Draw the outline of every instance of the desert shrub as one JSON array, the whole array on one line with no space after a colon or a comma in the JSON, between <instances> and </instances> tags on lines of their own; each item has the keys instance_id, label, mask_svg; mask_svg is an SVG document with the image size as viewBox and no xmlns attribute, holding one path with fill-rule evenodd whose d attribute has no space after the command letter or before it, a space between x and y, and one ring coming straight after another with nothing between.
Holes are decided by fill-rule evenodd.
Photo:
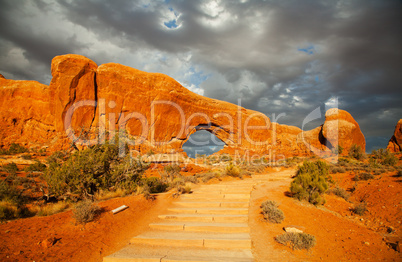
<instances>
[{"instance_id":1,"label":"desert shrub","mask_svg":"<svg viewBox=\"0 0 402 262\"><path fill-rule=\"evenodd\" d=\"M236 177L240 177L241 169L237 166L232 163L228 163L230 164L226 166L224 172L225 175L228 176Z\"/></svg>"},{"instance_id":2,"label":"desert shrub","mask_svg":"<svg viewBox=\"0 0 402 262\"><path fill-rule=\"evenodd\" d=\"M149 178L144 178L142 182L144 186L145 185L148 186L150 194L151 193L158 193L165 192L169 185L161 180L160 178L156 177L147 177Z\"/></svg>"},{"instance_id":3,"label":"desert shrub","mask_svg":"<svg viewBox=\"0 0 402 262\"><path fill-rule=\"evenodd\" d=\"M379 149L377 150L373 150L370 156L370 163L372 163L374 165L379 164L389 166L393 166L397 164L398 160L398 159L395 155L391 153L386 149Z\"/></svg>"},{"instance_id":4,"label":"desert shrub","mask_svg":"<svg viewBox=\"0 0 402 262\"><path fill-rule=\"evenodd\" d=\"M17 143L12 143L8 149L6 150L0 150L0 155L13 155L23 153L25 153L29 151L28 149L24 147Z\"/></svg>"},{"instance_id":5,"label":"desert shrub","mask_svg":"<svg viewBox=\"0 0 402 262\"><path fill-rule=\"evenodd\" d=\"M5 201L1 201L0 204L0 221L6 220L10 220L15 218L16 217L15 214L17 213L17 209L16 206L10 203Z\"/></svg>"},{"instance_id":6,"label":"desert shrub","mask_svg":"<svg viewBox=\"0 0 402 262\"><path fill-rule=\"evenodd\" d=\"M183 194L187 194L191 193L191 187L189 186L179 186L176 188L178 193Z\"/></svg>"},{"instance_id":7,"label":"desert shrub","mask_svg":"<svg viewBox=\"0 0 402 262\"><path fill-rule=\"evenodd\" d=\"M24 171L27 172L42 172L46 170L46 165L38 161L35 161L35 164L32 164L25 168Z\"/></svg>"},{"instance_id":8,"label":"desert shrub","mask_svg":"<svg viewBox=\"0 0 402 262\"><path fill-rule=\"evenodd\" d=\"M198 182L197 177L195 176L186 176L185 178L184 176L184 181L187 182L194 183L192 184L197 184Z\"/></svg>"},{"instance_id":9,"label":"desert shrub","mask_svg":"<svg viewBox=\"0 0 402 262\"><path fill-rule=\"evenodd\" d=\"M346 158L339 158L338 161L338 165L343 166L347 166L350 162L350 160Z\"/></svg>"},{"instance_id":10,"label":"desert shrub","mask_svg":"<svg viewBox=\"0 0 402 262\"><path fill-rule=\"evenodd\" d=\"M344 149L342 146L338 145L331 150L333 154L340 154L338 155L342 154L342 153Z\"/></svg>"},{"instance_id":11,"label":"desert shrub","mask_svg":"<svg viewBox=\"0 0 402 262\"><path fill-rule=\"evenodd\" d=\"M88 200L84 200L77 204L73 211L73 214L74 218L78 223L83 224L87 223L91 221L95 218L95 216L99 214L101 210L101 208L92 202Z\"/></svg>"},{"instance_id":12,"label":"desert shrub","mask_svg":"<svg viewBox=\"0 0 402 262\"><path fill-rule=\"evenodd\" d=\"M361 160L365 158L365 156L364 152L363 152L361 147L355 144L353 144L349 150L349 157L353 158L357 160Z\"/></svg>"},{"instance_id":13,"label":"desert shrub","mask_svg":"<svg viewBox=\"0 0 402 262\"><path fill-rule=\"evenodd\" d=\"M196 178L200 178L201 179L203 183L207 183L210 180L214 178L219 178L220 176L220 174L216 172L208 172L206 173L196 174Z\"/></svg>"},{"instance_id":14,"label":"desert shrub","mask_svg":"<svg viewBox=\"0 0 402 262\"><path fill-rule=\"evenodd\" d=\"M2 180L0 180L0 201L9 201L14 203L18 205L22 205L25 201L26 200L24 195L23 194L22 190L19 189L13 185L8 184L6 181Z\"/></svg>"},{"instance_id":15,"label":"desert shrub","mask_svg":"<svg viewBox=\"0 0 402 262\"><path fill-rule=\"evenodd\" d=\"M292 249L306 249L308 250L316 245L316 240L314 236L306 233L290 233L288 232L281 235L275 237L275 240L279 243L284 245L288 245L289 244Z\"/></svg>"},{"instance_id":16,"label":"desert shrub","mask_svg":"<svg viewBox=\"0 0 402 262\"><path fill-rule=\"evenodd\" d=\"M398 177L402 177L402 170L398 170L396 176Z\"/></svg>"},{"instance_id":17,"label":"desert shrub","mask_svg":"<svg viewBox=\"0 0 402 262\"><path fill-rule=\"evenodd\" d=\"M349 199L350 195L346 190L337 186L334 188L329 190L329 193L331 193L344 199L347 200Z\"/></svg>"},{"instance_id":18,"label":"desert shrub","mask_svg":"<svg viewBox=\"0 0 402 262\"><path fill-rule=\"evenodd\" d=\"M354 178L353 179L354 181L358 181L365 180L363 181L369 180L374 178L374 175L365 172L363 173L356 174Z\"/></svg>"},{"instance_id":19,"label":"desert shrub","mask_svg":"<svg viewBox=\"0 0 402 262\"><path fill-rule=\"evenodd\" d=\"M364 215L364 214L367 210L367 206L365 202L361 202L355 206L352 210L355 214L360 215Z\"/></svg>"},{"instance_id":20,"label":"desert shrub","mask_svg":"<svg viewBox=\"0 0 402 262\"><path fill-rule=\"evenodd\" d=\"M19 170L17 166L14 162L12 162L7 164L3 166L2 165L2 169L6 172L13 175L16 174L17 170L18 172Z\"/></svg>"},{"instance_id":21,"label":"desert shrub","mask_svg":"<svg viewBox=\"0 0 402 262\"><path fill-rule=\"evenodd\" d=\"M264 216L264 218L272 223L281 223L284 219L284 215L283 211L279 209L277 204L276 202L271 200L267 200L261 204L262 212Z\"/></svg>"},{"instance_id":22,"label":"desert shrub","mask_svg":"<svg viewBox=\"0 0 402 262\"><path fill-rule=\"evenodd\" d=\"M21 156L23 159L28 160L32 159L32 155L29 154L25 154Z\"/></svg>"},{"instance_id":23,"label":"desert shrub","mask_svg":"<svg viewBox=\"0 0 402 262\"><path fill-rule=\"evenodd\" d=\"M300 200L306 200L311 203L315 205L324 204L325 200L322 196L328 188L327 180L327 176L329 167L325 162L319 161L314 162L306 161L300 166L293 181L292 181L290 186L290 190L294 197Z\"/></svg>"},{"instance_id":24,"label":"desert shrub","mask_svg":"<svg viewBox=\"0 0 402 262\"><path fill-rule=\"evenodd\" d=\"M107 144L97 145L81 151L78 151L66 159L64 154L60 153L55 154L48 158L48 167L44 176L49 188L49 192L59 198L68 198L73 195L80 199L88 196L93 196L99 189L120 188L130 191L134 191L141 178L143 173L148 166L127 156L126 158L118 158L119 149L117 145Z\"/></svg>"},{"instance_id":25,"label":"desert shrub","mask_svg":"<svg viewBox=\"0 0 402 262\"><path fill-rule=\"evenodd\" d=\"M336 166L331 166L330 171L330 172L334 174L337 173L345 173L346 171L344 167Z\"/></svg>"}]
</instances>

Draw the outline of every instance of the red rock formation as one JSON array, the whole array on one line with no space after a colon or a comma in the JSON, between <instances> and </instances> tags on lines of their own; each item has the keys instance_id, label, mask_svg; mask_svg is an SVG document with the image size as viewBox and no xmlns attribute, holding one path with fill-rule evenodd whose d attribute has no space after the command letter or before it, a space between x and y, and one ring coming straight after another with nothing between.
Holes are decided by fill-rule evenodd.
<instances>
[{"instance_id":1,"label":"red rock formation","mask_svg":"<svg viewBox=\"0 0 402 262\"><path fill-rule=\"evenodd\" d=\"M394 134L391 138L388 144L387 148L389 151L394 153L402 151L402 119L400 119L397 124L395 128Z\"/></svg>"},{"instance_id":2,"label":"red rock formation","mask_svg":"<svg viewBox=\"0 0 402 262\"><path fill-rule=\"evenodd\" d=\"M17 81L0 78L0 146L8 145L14 142L33 145L46 143L52 140L54 136L54 118L49 112L49 87L36 81Z\"/></svg>"},{"instance_id":3,"label":"red rock formation","mask_svg":"<svg viewBox=\"0 0 402 262\"><path fill-rule=\"evenodd\" d=\"M77 137L85 130L91 133L90 139L99 134L101 142L105 133L114 138L114 130L125 130L134 149L144 154L150 149L156 152L169 153L182 151L182 146L196 130L203 129L212 132L226 144L224 151L232 153L248 151L260 154L278 154L286 156L307 155L313 152L329 152L331 147L338 143L347 149L354 143L365 147L364 137L354 119L345 111L327 111L325 125L306 132L296 127L271 123L270 119L261 113L243 108L233 104L201 96L193 93L168 76L161 74L144 72L125 66L113 63L98 66L87 58L77 55L56 56L52 62L52 80L49 87L33 81L17 81L0 79L3 88L0 103L0 124L7 127L5 132L0 130L1 144L6 145L5 141L16 141L34 143L41 141L48 142L55 136L58 140L52 144L68 148L73 141L65 135L74 133ZM33 128L25 124L30 121L44 122L46 126L36 125L38 136L32 137ZM15 117L20 125L14 129L12 121ZM17 140L12 134L13 130L20 133ZM335 127L339 127L339 137L336 138ZM29 111L31 116L23 117L25 110ZM16 97L14 89L22 94ZM18 103L24 99L23 105Z\"/></svg>"}]
</instances>

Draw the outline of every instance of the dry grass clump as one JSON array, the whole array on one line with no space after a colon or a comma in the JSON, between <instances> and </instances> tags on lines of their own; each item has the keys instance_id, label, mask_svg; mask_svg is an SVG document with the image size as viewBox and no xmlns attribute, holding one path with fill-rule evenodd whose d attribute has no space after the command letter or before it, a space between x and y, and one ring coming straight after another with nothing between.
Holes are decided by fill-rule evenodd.
<instances>
[{"instance_id":1,"label":"dry grass clump","mask_svg":"<svg viewBox=\"0 0 402 262\"><path fill-rule=\"evenodd\" d=\"M344 199L347 201L350 197L350 194L344 189L337 186L336 187L331 189L326 193L331 193Z\"/></svg>"},{"instance_id":2,"label":"dry grass clump","mask_svg":"<svg viewBox=\"0 0 402 262\"><path fill-rule=\"evenodd\" d=\"M127 190L120 188L117 189L113 191L99 190L100 191L96 192L95 197L96 200L101 201L110 199L119 197L123 197L127 195Z\"/></svg>"},{"instance_id":3,"label":"dry grass clump","mask_svg":"<svg viewBox=\"0 0 402 262\"><path fill-rule=\"evenodd\" d=\"M70 207L69 203L62 201L52 204L46 204L45 206L39 207L39 208L36 213L37 213L37 216L48 216L56 214L64 211Z\"/></svg>"},{"instance_id":4,"label":"dry grass clump","mask_svg":"<svg viewBox=\"0 0 402 262\"><path fill-rule=\"evenodd\" d=\"M241 177L241 170L238 166L234 165L232 164L234 163L231 163L225 167L224 174L227 176L237 177Z\"/></svg>"},{"instance_id":5,"label":"dry grass clump","mask_svg":"<svg viewBox=\"0 0 402 262\"><path fill-rule=\"evenodd\" d=\"M284 245L288 245L289 244L292 249L306 249L308 250L316 245L316 240L314 236L306 233L285 233L283 234L275 237L275 240L279 243Z\"/></svg>"},{"instance_id":6,"label":"dry grass clump","mask_svg":"<svg viewBox=\"0 0 402 262\"><path fill-rule=\"evenodd\" d=\"M353 179L354 181L358 181L365 180L363 181L369 180L374 178L374 175L373 175L369 173L363 172L365 173L360 173L356 175L355 176Z\"/></svg>"},{"instance_id":7,"label":"dry grass clump","mask_svg":"<svg viewBox=\"0 0 402 262\"><path fill-rule=\"evenodd\" d=\"M101 210L101 208L93 203L94 202L87 200L85 200L81 202L74 208L73 215L75 219L78 223L83 224L87 223L91 221L95 218L95 216L99 214Z\"/></svg>"},{"instance_id":8,"label":"dry grass clump","mask_svg":"<svg viewBox=\"0 0 402 262\"><path fill-rule=\"evenodd\" d=\"M277 204L276 202L271 200L267 200L261 204L262 212L264 216L264 218L272 223L281 223L284 219L284 215L283 211L279 209Z\"/></svg>"},{"instance_id":9,"label":"dry grass clump","mask_svg":"<svg viewBox=\"0 0 402 262\"><path fill-rule=\"evenodd\" d=\"M355 206L352 210L355 214L360 215L364 215L367 210L367 206L365 202L360 202L359 204Z\"/></svg>"}]
</instances>

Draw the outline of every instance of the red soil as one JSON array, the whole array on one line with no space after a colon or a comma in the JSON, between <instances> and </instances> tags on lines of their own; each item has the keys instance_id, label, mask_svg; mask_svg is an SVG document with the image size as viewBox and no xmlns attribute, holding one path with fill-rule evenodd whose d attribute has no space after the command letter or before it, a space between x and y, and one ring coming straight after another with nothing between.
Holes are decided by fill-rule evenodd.
<instances>
[{"instance_id":1,"label":"red soil","mask_svg":"<svg viewBox=\"0 0 402 262\"><path fill-rule=\"evenodd\" d=\"M77 225L72 215L72 211L69 211L47 217L36 217L8 222L0 225L0 261L102 261L103 257L115 252L127 245L130 239L134 236L146 230L149 223L156 219L158 214L171 202L172 198L167 194L160 194L155 201L145 199L141 196L130 196L106 201L99 204L103 211L102 214L93 221L84 225ZM118 214L113 215L110 211L122 205L126 205L130 207ZM53 246L47 247L45 243L47 238L55 238L57 241Z\"/></svg>"}]
</instances>

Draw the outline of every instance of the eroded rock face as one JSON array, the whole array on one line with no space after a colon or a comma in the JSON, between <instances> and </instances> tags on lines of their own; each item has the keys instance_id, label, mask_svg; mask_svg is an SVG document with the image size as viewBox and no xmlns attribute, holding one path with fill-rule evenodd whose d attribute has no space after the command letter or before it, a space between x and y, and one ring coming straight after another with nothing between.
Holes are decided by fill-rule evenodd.
<instances>
[{"instance_id":1,"label":"eroded rock face","mask_svg":"<svg viewBox=\"0 0 402 262\"><path fill-rule=\"evenodd\" d=\"M12 143L31 144L41 144L46 143L52 140L55 134L55 130L54 126L55 120L49 111L49 90L48 86L35 81L20 81L10 80L0 77L0 144L4 146Z\"/></svg>"},{"instance_id":2,"label":"eroded rock face","mask_svg":"<svg viewBox=\"0 0 402 262\"><path fill-rule=\"evenodd\" d=\"M358 124L350 114L345 111L334 108L328 110L325 115L326 119L324 124L322 128L322 134L325 139L329 142L328 147L335 147L339 144L345 151L349 151L350 147L355 144L361 147L364 153L366 144L364 135L362 133Z\"/></svg>"},{"instance_id":3,"label":"eroded rock face","mask_svg":"<svg viewBox=\"0 0 402 262\"><path fill-rule=\"evenodd\" d=\"M387 148L389 151L394 153L402 151L402 119L400 119L397 124L395 128L394 134L391 138L388 144Z\"/></svg>"},{"instance_id":4,"label":"eroded rock face","mask_svg":"<svg viewBox=\"0 0 402 262\"><path fill-rule=\"evenodd\" d=\"M2 146L5 141L32 143L38 140L45 142L57 139L59 148L68 148L72 143L71 138L67 138L66 134L72 131L78 137L85 129L92 137L102 134L98 139L102 140L104 135L114 136L115 130L125 130L134 149L142 155L151 149L156 153L165 153L182 152L182 146L188 139L191 134L201 129L211 131L226 144L223 151L233 154L248 151L260 154L280 154L284 156L308 155L317 152L330 152L331 147L339 142L346 150L354 143L365 147L365 140L356 121L345 111L328 110L324 125L312 130L304 132L299 128L271 122L269 118L261 113L226 102L204 97L193 93L168 76L156 73L148 73L122 65L111 63L98 66L90 59L77 55L62 55L54 58L52 62L52 80L49 87L33 81L17 81L0 79L1 86L0 113L1 125L7 127L0 133ZM336 137L335 127L339 129L339 136ZM14 132L20 134L15 137Z\"/></svg>"}]
</instances>

